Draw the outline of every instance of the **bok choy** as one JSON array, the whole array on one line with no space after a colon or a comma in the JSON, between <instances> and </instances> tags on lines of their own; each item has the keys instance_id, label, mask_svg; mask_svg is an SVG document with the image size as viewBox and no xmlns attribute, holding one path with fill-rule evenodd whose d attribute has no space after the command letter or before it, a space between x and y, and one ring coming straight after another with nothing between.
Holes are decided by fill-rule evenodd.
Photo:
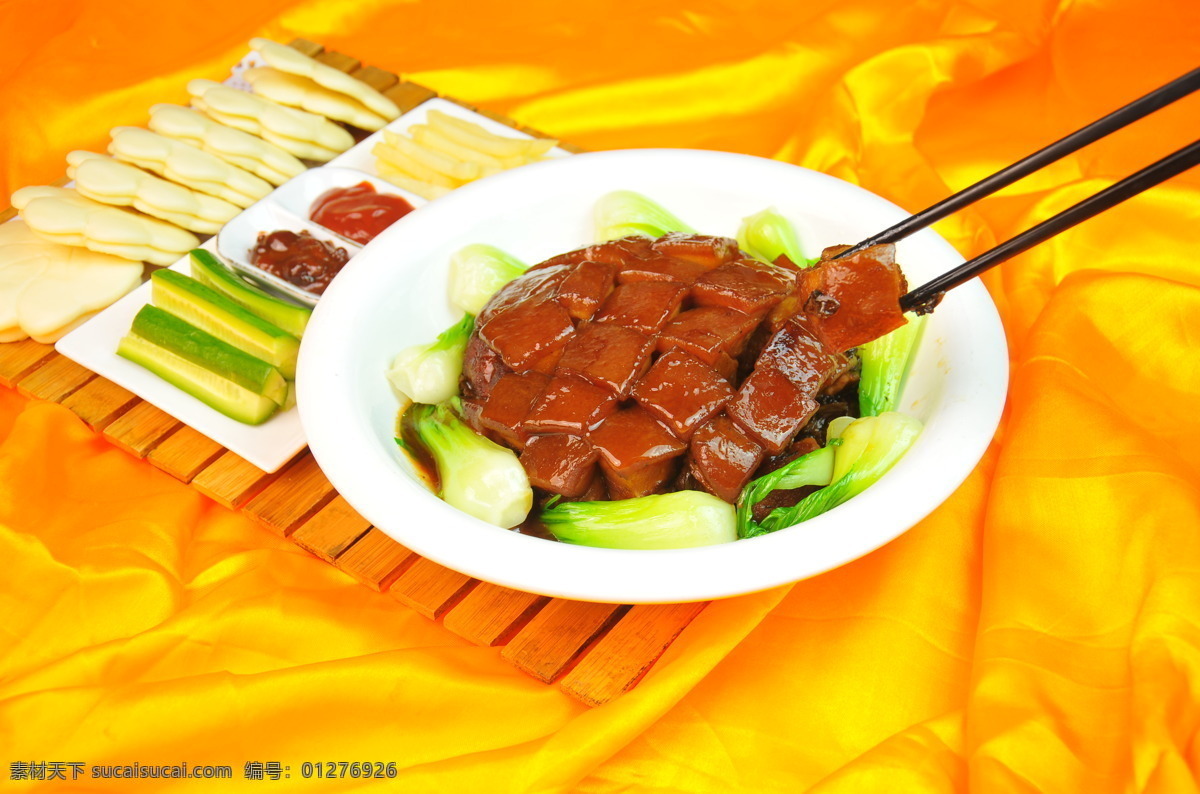
<instances>
[{"instance_id":1,"label":"bok choy","mask_svg":"<svg viewBox=\"0 0 1200 794\"><path fill-rule=\"evenodd\" d=\"M701 491L684 490L672 493L614 501L563 502L544 509L540 515L541 523L560 541L587 546L622 549L668 549L701 546L729 542L737 539L734 507L716 497Z\"/></svg>"},{"instance_id":2,"label":"bok choy","mask_svg":"<svg viewBox=\"0 0 1200 794\"><path fill-rule=\"evenodd\" d=\"M439 496L449 504L486 522L509 529L524 521L533 503L533 491L525 470L514 452L479 435L456 414L458 399L434 405L417 404L408 409L414 413L412 425L419 439L428 450L436 463L440 485Z\"/></svg>"},{"instance_id":3,"label":"bok choy","mask_svg":"<svg viewBox=\"0 0 1200 794\"><path fill-rule=\"evenodd\" d=\"M509 254L493 246L484 244L472 244L464 247L454 254L450 261L449 275L450 285L449 291L451 303L456 307L471 315L478 315L490 298L504 286L525 272L527 265Z\"/></svg>"},{"instance_id":4,"label":"bok choy","mask_svg":"<svg viewBox=\"0 0 1200 794\"><path fill-rule=\"evenodd\" d=\"M594 218L597 242L605 242L629 236L639 235L657 238L671 232L695 233L694 229L653 200L641 194L626 190L618 190L601 197L594 208Z\"/></svg>"},{"instance_id":5,"label":"bok choy","mask_svg":"<svg viewBox=\"0 0 1200 794\"><path fill-rule=\"evenodd\" d=\"M874 416L895 410L914 357L915 350L921 338L927 316L910 314L906 315L906 324L860 347L859 354L862 364L859 392L860 409L863 416Z\"/></svg>"},{"instance_id":6,"label":"bok choy","mask_svg":"<svg viewBox=\"0 0 1200 794\"><path fill-rule=\"evenodd\" d=\"M743 492L738 511L738 533L740 537L752 537L801 523L846 502L880 479L910 448L921 432L922 425L919 420L900 413L888 412L879 415L853 419L844 416L830 423L827 446L799 458L781 469L752 481ZM827 473L829 484L807 496L794 506L775 508L759 524L752 519L751 508L772 490L821 484ZM832 451L832 467L828 470L830 453Z\"/></svg>"},{"instance_id":7,"label":"bok choy","mask_svg":"<svg viewBox=\"0 0 1200 794\"><path fill-rule=\"evenodd\" d=\"M813 485L824 486L832 482L835 454L834 450L839 441L834 439L825 447L819 448L788 463L776 470L754 480L746 486L738 500L736 514L739 537L750 537L767 532L752 521L752 508L775 490L789 490Z\"/></svg>"},{"instance_id":8,"label":"bok choy","mask_svg":"<svg viewBox=\"0 0 1200 794\"><path fill-rule=\"evenodd\" d=\"M755 259L768 263L774 263L780 255L786 255L791 262L801 268L814 264L818 259L808 257L798 237L793 224L772 207L743 219L737 234L737 241L740 249Z\"/></svg>"},{"instance_id":9,"label":"bok choy","mask_svg":"<svg viewBox=\"0 0 1200 794\"><path fill-rule=\"evenodd\" d=\"M466 313L460 321L443 332L432 343L411 346L401 351L394 359L387 376L392 385L414 403L436 404L455 396L458 392L465 350L474 326L474 316Z\"/></svg>"}]
</instances>

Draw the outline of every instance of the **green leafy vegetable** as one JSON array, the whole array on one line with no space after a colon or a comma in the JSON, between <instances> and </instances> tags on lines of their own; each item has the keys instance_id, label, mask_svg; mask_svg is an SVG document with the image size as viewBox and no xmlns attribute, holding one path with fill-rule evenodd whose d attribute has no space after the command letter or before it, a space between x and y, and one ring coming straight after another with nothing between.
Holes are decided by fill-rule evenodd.
<instances>
[{"instance_id":1,"label":"green leafy vegetable","mask_svg":"<svg viewBox=\"0 0 1200 794\"><path fill-rule=\"evenodd\" d=\"M861 414L865 416L876 416L895 409L914 357L914 352L921 338L927 316L909 314L905 325L860 347L859 352L862 363L859 397Z\"/></svg>"},{"instance_id":2,"label":"green leafy vegetable","mask_svg":"<svg viewBox=\"0 0 1200 794\"><path fill-rule=\"evenodd\" d=\"M734 541L737 537L734 507L706 492L685 490L672 493L615 501L573 502L558 503L542 511L539 519L558 540L579 545L623 549L669 549L709 545Z\"/></svg>"},{"instance_id":3,"label":"green leafy vegetable","mask_svg":"<svg viewBox=\"0 0 1200 794\"><path fill-rule=\"evenodd\" d=\"M524 520L532 506L533 492L525 471L515 453L479 435L461 420L456 412L458 399L434 405L417 404L411 407L415 432L434 458L441 485L439 496L449 504L488 523L507 528L515 526Z\"/></svg>"},{"instance_id":4,"label":"green leafy vegetable","mask_svg":"<svg viewBox=\"0 0 1200 794\"><path fill-rule=\"evenodd\" d=\"M387 376L392 385L415 403L436 404L455 396L458 392L464 354L474 323L474 317L467 313L460 321L439 335L433 343L412 346L401 351L394 359Z\"/></svg>"},{"instance_id":5,"label":"green leafy vegetable","mask_svg":"<svg viewBox=\"0 0 1200 794\"><path fill-rule=\"evenodd\" d=\"M484 244L471 244L461 249L451 257L449 273L450 284L449 291L452 304L468 314L478 315L490 298L505 285L525 272L527 265L505 252L493 246Z\"/></svg>"},{"instance_id":6,"label":"green leafy vegetable","mask_svg":"<svg viewBox=\"0 0 1200 794\"><path fill-rule=\"evenodd\" d=\"M737 234L737 241L740 249L751 256L767 263L773 263L781 255L786 255L791 262L800 267L810 266L819 260L807 256L800 242L792 223L780 214L772 207L743 219Z\"/></svg>"},{"instance_id":7,"label":"green leafy vegetable","mask_svg":"<svg viewBox=\"0 0 1200 794\"><path fill-rule=\"evenodd\" d=\"M696 233L694 229L654 201L641 194L623 189L604 195L596 204L594 214L597 242L604 242L634 235L640 235L658 238L670 232Z\"/></svg>"},{"instance_id":8,"label":"green leafy vegetable","mask_svg":"<svg viewBox=\"0 0 1200 794\"><path fill-rule=\"evenodd\" d=\"M742 536L750 537L799 524L846 502L880 479L910 448L921 432L921 422L909 416L893 412L856 419L845 418L831 422L828 434L834 453L830 484L806 497L793 507L776 508L759 525L749 520Z\"/></svg>"},{"instance_id":9,"label":"green leafy vegetable","mask_svg":"<svg viewBox=\"0 0 1200 794\"><path fill-rule=\"evenodd\" d=\"M738 535L743 538L767 533L764 529L752 520L752 508L775 490L787 490L813 485L828 485L832 480L834 464L834 448L839 442L835 439L826 447L817 449L790 462L776 470L754 480L745 487L738 501L736 514Z\"/></svg>"}]
</instances>

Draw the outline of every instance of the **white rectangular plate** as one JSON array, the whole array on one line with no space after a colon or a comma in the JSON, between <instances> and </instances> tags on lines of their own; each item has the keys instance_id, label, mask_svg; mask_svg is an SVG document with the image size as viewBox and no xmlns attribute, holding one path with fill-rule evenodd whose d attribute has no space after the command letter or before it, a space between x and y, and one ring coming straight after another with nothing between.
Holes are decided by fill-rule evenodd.
<instances>
[{"instance_id":1,"label":"white rectangular plate","mask_svg":"<svg viewBox=\"0 0 1200 794\"><path fill-rule=\"evenodd\" d=\"M265 471L274 472L306 447L306 441L296 407L280 412L259 426L248 425L227 417L136 364L118 356L116 350L120 339L128 333L134 317L142 306L150 302L151 284L147 282L59 340L55 345L59 353L125 388ZM189 257L185 256L169 268L190 275ZM211 249L211 241L203 247Z\"/></svg>"},{"instance_id":2,"label":"white rectangular plate","mask_svg":"<svg viewBox=\"0 0 1200 794\"><path fill-rule=\"evenodd\" d=\"M230 419L139 366L115 354L119 341L127 333L138 310L150 301L150 284L146 283L59 340L55 348L66 357L125 388L267 472L276 471L307 445L296 408L277 414L262 425L252 426ZM493 133L525 139L530 136L446 100L436 98L427 101L390 123L388 129L405 132L411 125L424 122L431 108L477 123ZM378 179L371 148L383 133L376 132L325 166L354 168ZM290 181L259 203L278 202L297 191ZM185 256L170 268L190 275L189 259ZM388 191L409 197L407 193L385 183L377 183L381 190L385 184ZM570 154L556 147L548 153L547 157L562 157ZM203 247L214 251L217 237L213 237ZM302 173L295 181L314 179ZM414 205L419 206L425 202L416 198ZM321 167L305 173L310 175Z\"/></svg>"}]
</instances>

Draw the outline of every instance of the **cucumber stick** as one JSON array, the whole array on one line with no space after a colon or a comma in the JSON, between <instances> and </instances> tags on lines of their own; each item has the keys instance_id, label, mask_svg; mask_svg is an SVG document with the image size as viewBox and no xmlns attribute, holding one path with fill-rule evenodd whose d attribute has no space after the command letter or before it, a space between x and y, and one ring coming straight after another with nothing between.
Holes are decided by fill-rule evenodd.
<instances>
[{"instance_id":1,"label":"cucumber stick","mask_svg":"<svg viewBox=\"0 0 1200 794\"><path fill-rule=\"evenodd\" d=\"M227 416L243 423L257 425L267 420L279 409L279 405L272 400L249 390L136 335L130 334L121 340L116 353L140 365L161 378Z\"/></svg>"},{"instance_id":2,"label":"cucumber stick","mask_svg":"<svg viewBox=\"0 0 1200 794\"><path fill-rule=\"evenodd\" d=\"M300 340L276 326L260 318L215 290L181 273L170 270L160 270L151 275L154 304L206 332L278 368L286 379L294 379Z\"/></svg>"},{"instance_id":3,"label":"cucumber stick","mask_svg":"<svg viewBox=\"0 0 1200 794\"><path fill-rule=\"evenodd\" d=\"M238 349L156 306L146 304L135 316L130 333L118 349L119 354L136 361L165 379L221 411L242 399L239 391L226 389L225 382L247 393L273 402L277 407L286 401L288 392L287 382L277 368ZM147 365L142 359L155 352L137 344L136 340L141 340L169 355L156 357L154 366ZM243 415L258 416L259 408L249 410L235 406L231 409ZM125 355L131 351L139 356Z\"/></svg>"},{"instance_id":4,"label":"cucumber stick","mask_svg":"<svg viewBox=\"0 0 1200 794\"><path fill-rule=\"evenodd\" d=\"M302 335L311 313L311 309L273 296L251 285L219 261L208 250L195 249L190 252L192 275L205 285L221 293L253 314L298 338Z\"/></svg>"}]
</instances>

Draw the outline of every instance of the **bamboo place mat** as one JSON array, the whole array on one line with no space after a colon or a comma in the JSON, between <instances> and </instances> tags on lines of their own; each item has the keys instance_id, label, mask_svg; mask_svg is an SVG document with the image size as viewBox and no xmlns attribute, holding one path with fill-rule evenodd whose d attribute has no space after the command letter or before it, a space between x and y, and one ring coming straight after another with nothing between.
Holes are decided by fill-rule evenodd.
<instances>
[{"instance_id":1,"label":"bamboo place mat","mask_svg":"<svg viewBox=\"0 0 1200 794\"><path fill-rule=\"evenodd\" d=\"M110 442L162 470L227 507L244 513L268 530L287 539L377 591L381 591L460 636L482 646L503 646L501 656L524 672L589 705L602 705L634 687L673 641L702 610L706 604L612 605L548 598L479 581L418 556L367 522L335 491L307 449L270 475L125 389L58 354L53 346L27 340L0 345L0 383L32 398L48 400L66 406ZM434 91L305 40L295 40L291 46L382 91L405 112L438 95ZM550 137L505 117L444 96L443 98L535 137ZM16 214L9 209L0 214L0 223ZM578 153L579 148L560 143L561 148Z\"/></svg>"}]
</instances>

